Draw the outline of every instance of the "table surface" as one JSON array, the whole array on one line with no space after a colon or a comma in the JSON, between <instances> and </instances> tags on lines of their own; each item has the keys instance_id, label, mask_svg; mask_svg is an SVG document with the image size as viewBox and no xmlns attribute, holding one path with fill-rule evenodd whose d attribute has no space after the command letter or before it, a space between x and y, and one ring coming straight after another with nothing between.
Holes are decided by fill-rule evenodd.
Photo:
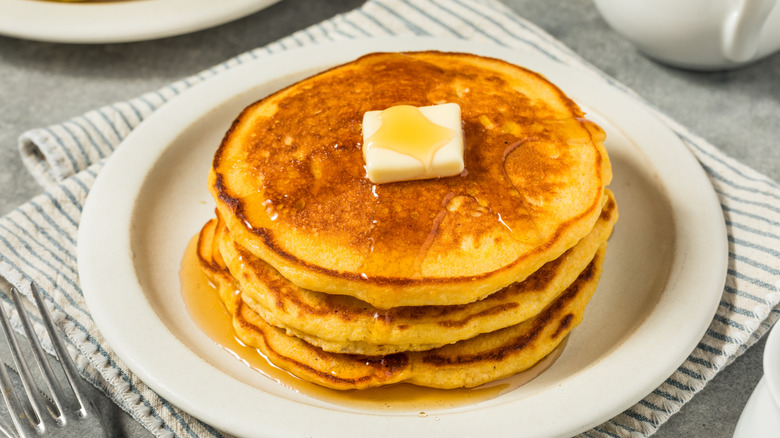
<instances>
[{"instance_id":1,"label":"table surface","mask_svg":"<svg viewBox=\"0 0 780 438\"><path fill-rule=\"evenodd\" d=\"M34 42L0 36L0 188L0 216L42 191L22 165L17 149L17 137L26 130L63 121L99 106L133 97L209 67L238 54L274 41L302 28L359 6L364 0L287 0L245 18L224 25L187 35L146 42L100 45L74 45ZM590 0L504 0L509 7L555 36L598 68L627 85L643 97L726 153L780 182L780 148L775 144L780 135L780 54L741 69L721 72L691 72L666 67L647 59L606 26ZM741 411L762 374L761 360L764 344L762 340L720 373L653 436L660 437L700 436L731 437ZM111 402L95 391L101 409L111 422L112 436L147 437L151 435ZM7 352L0 350L0 357L8 359Z\"/></svg>"}]
</instances>

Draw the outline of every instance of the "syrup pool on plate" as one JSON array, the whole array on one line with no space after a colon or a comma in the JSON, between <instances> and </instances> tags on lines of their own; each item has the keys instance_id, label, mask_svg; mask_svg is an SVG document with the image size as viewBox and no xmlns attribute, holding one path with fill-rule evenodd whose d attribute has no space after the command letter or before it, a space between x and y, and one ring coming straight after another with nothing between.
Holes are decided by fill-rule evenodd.
<instances>
[{"instance_id":1,"label":"syrup pool on plate","mask_svg":"<svg viewBox=\"0 0 780 438\"><path fill-rule=\"evenodd\" d=\"M221 302L215 289L201 271L196 252L197 234L188 244L182 260L180 274L182 297L189 314L198 327L215 343L252 369L290 389L313 398L338 405L381 411L387 410L417 412L423 415L427 412L477 403L495 398L527 383L551 366L564 350L565 340L549 355L531 368L514 376L474 388L450 389L446 390L422 387L402 383L372 389L339 391L326 388L304 381L271 364L262 353L237 339L232 327L231 317Z\"/></svg>"}]
</instances>

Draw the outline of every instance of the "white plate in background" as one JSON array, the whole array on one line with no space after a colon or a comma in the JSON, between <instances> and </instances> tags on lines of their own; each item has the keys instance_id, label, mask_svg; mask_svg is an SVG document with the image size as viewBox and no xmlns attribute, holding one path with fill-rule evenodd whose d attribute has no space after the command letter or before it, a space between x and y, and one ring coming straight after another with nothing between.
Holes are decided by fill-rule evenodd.
<instances>
[{"instance_id":1,"label":"white plate in background","mask_svg":"<svg viewBox=\"0 0 780 438\"><path fill-rule=\"evenodd\" d=\"M598 425L637 403L676 371L699 342L710 323L720 299L726 275L727 254L726 233L719 202L703 170L678 137L634 99L586 74L539 56L482 43L431 38L364 39L294 50L240 65L183 93L148 118L124 141L102 171L89 195L79 230L78 260L82 288L98 327L115 352L137 376L171 402L208 423L239 436L439 436L569 436ZM461 51L502 58L544 74L581 105L608 133L607 146L615 175L610 187L616 195L620 217L609 245L602 280L580 326L574 330L559 361L529 384L492 399L450 409L373 410L341 405L296 392L244 366L202 334L188 316L181 297L178 273L185 244L213 214L214 205L206 189L206 177L214 151L229 124L246 105L296 80L368 52L422 49Z\"/></svg>"},{"instance_id":2,"label":"white plate in background","mask_svg":"<svg viewBox=\"0 0 780 438\"><path fill-rule=\"evenodd\" d=\"M117 0L109 1L61 2L45 0L0 0L0 34L25 39L63 43L114 43L154 39L194 32L228 22L251 14L269 6L279 0Z\"/></svg>"}]
</instances>

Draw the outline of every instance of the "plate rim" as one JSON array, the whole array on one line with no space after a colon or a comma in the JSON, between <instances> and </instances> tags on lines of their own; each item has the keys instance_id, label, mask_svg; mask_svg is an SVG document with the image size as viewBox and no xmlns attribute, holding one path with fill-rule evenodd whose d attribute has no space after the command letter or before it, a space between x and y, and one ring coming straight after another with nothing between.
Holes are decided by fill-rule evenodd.
<instances>
[{"instance_id":1,"label":"plate rim","mask_svg":"<svg viewBox=\"0 0 780 438\"><path fill-rule=\"evenodd\" d=\"M776 323L769 332L764 349L762 364L764 371L763 379L772 400L775 404L778 410L780 410L780 370L780 341L780 324Z\"/></svg>"},{"instance_id":2,"label":"plate rim","mask_svg":"<svg viewBox=\"0 0 780 438\"><path fill-rule=\"evenodd\" d=\"M240 65L191 88L161 108L135 129L116 150L98 176L86 202L78 237L78 266L85 297L98 327L117 354L129 368L154 390L194 416L237 435L252 435L254 423L247 424L232 418L228 421L181 396L180 387L186 384L182 376L166 376L167 380L148 372L120 341L126 341L125 336L115 328L116 319L105 316L106 305L105 298L100 296L100 289L108 280L115 282L118 275L128 280L136 279L132 286L140 288L132 264L118 267L110 273L99 272L89 263L107 256L96 251L95 245L107 237L105 231L97 233L90 229L99 225L106 218L99 218L97 200L116 196L115 190L119 182L127 186L127 170L142 164L137 144L133 146L133 154L128 153L133 143L141 143L140 139L151 132L155 123L174 113L183 118L198 116L199 109L193 103L214 94L218 87L223 94L218 100L226 101L235 96L231 92L238 88L236 79L253 71L257 80L270 80L303 69L301 62L307 66L334 64L333 53L338 52L337 58L349 60L363 53L382 50L406 50L431 48L452 51L456 50L500 57L510 60L534 59L534 62L556 71L566 71L572 74L581 75L586 82L591 81L602 88L608 86L588 77L589 72L584 72L535 54L523 53L507 48L487 43L435 37L388 37L384 38L371 38L342 42L325 43L291 50ZM571 405L575 410L565 419L554 419L556 434L563 436L584 431L613 417L642 399L671 375L686 359L704 334L715 313L725 283L727 262L727 244L725 223L715 191L701 166L679 137L635 98L614 88L609 88L614 95L608 98L631 103L648 118L664 128L669 141L675 140L677 144L662 146L684 150L678 165L688 170L695 163L694 171L685 178L693 178L693 183L680 188L679 192L666 194L672 197L670 202L694 195L699 196L697 213L672 209L675 222L690 223L694 216L700 219L702 205L707 205L706 210L713 214L717 209L717 219L712 219L704 225L696 224L701 228L676 237L683 240L678 249L685 253L680 256L690 257L705 250L690 247L690 243L700 243L698 234L708 233L709 247L705 251L710 257L705 264L700 260L690 260L685 269L703 269L704 264L710 274L713 270L712 266L722 266L722 275L709 275L703 288L699 278L698 286L709 293L709 302L702 303L702 295L697 295L696 308L706 309L693 316L694 320L688 322L697 328L687 339L685 345L676 345L675 361L667 361L665 366L645 378L642 390L623 394L611 409L584 417L582 406ZM264 427L277 426L262 432L282 436L296 434L280 426L302 414L311 413L308 409L323 409L286 400L271 396L275 404L272 415L277 424L264 424ZM469 411L457 410L451 413L437 414L442 420L439 425L461 425L451 430L465 431L463 421L479 421L481 406ZM386 416L368 415L374 419L379 418L383 427L391 427L405 421L431 433L424 421L401 415ZM144 152L146 161L159 156L175 138L172 133L159 140L159 150L154 150L151 145ZM131 226L129 219L117 229L118 221L109 221L115 231L120 231L119 239L125 243L129 258ZM680 284L671 286L690 287L692 282L680 268L669 276ZM130 188L119 199L132 201L131 194L142 186L143 178L136 174ZM511 424L510 413L517 415L509 407L500 405L490 407L492 415L503 415ZM596 364L582 372L602 379L610 378L603 368ZM341 425L357 413L326 409L330 417L339 417ZM113 216L132 213L131 202L126 202L121 208L113 209ZM655 309L638 328L637 332L658 317L659 312ZM663 293L657 306L671 306L669 293ZM160 320L145 329L157 332L166 329ZM581 379L568 390L584 391L588 389ZM625 355L648 354L631 345L630 351L620 352ZM189 359L202 362L197 367L211 367L207 363L193 354ZM345 433L332 425L322 425L333 428L321 432ZM558 386L547 391L546 397L563 390ZM176 349L176 344L169 339L165 341L165 347ZM174 124L172 130L170 121L166 124L171 131L176 131L178 124ZM219 85L228 85L231 81L235 82L226 90ZM551 71L541 71L546 77ZM619 345L615 350L619 350L626 345ZM296 409L297 414L290 412L291 408ZM156 159L147 166L148 171ZM218 379L223 384L227 383L224 379ZM549 434L549 430L537 434ZM355 432L360 432L361 428L355 428Z\"/></svg>"},{"instance_id":3,"label":"plate rim","mask_svg":"<svg viewBox=\"0 0 780 438\"><path fill-rule=\"evenodd\" d=\"M88 44L134 42L180 35L220 25L247 16L281 0L232 0L228 2L217 2L206 0L126 0L108 3L83 3L19 0L2 0L0 4L0 34L23 39L46 42Z\"/></svg>"}]
</instances>

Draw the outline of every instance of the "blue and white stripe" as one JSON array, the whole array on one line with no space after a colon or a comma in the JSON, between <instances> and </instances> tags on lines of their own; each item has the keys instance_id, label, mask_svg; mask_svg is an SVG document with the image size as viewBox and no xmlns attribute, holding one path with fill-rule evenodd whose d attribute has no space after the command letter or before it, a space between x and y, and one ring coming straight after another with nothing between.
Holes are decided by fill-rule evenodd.
<instances>
[{"instance_id":1,"label":"blue and white stripe","mask_svg":"<svg viewBox=\"0 0 780 438\"><path fill-rule=\"evenodd\" d=\"M314 25L267 46L250 51L197 74L128 101L111 104L76 117L61 124L30 131L20 136L20 151L30 171L48 191L0 219L0 274L14 284L36 281L58 312L73 344L93 369L83 370L95 384L103 385L114 400L157 436L184 437L223 436L215 430L176 409L133 376L103 341L87 310L79 287L76 265L76 234L84 200L104 160L140 122L162 105L195 84L245 62L293 48L322 42L391 35L429 35L486 41L544 56L584 71L632 96L633 92L592 67L551 36L492 0L370 0L361 8ZM728 157L647 103L647 108L669 126L699 159L720 199L728 231L729 265L727 281L717 314L699 345L673 375L642 401L611 420L581 435L587 437L647 436L653 432L721 370L765 334L780 315L777 308L780 297L780 202L780 188L777 183Z\"/></svg>"}]
</instances>

